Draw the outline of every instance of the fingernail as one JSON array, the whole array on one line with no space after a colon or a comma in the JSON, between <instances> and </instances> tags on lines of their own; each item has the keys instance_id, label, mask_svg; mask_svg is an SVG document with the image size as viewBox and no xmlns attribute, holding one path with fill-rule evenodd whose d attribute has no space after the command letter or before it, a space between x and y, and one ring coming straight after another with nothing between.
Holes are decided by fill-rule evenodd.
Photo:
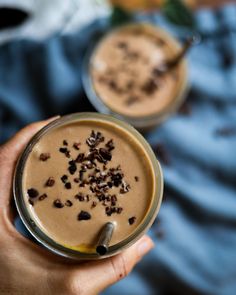
<instances>
[{"instance_id":1,"label":"fingernail","mask_svg":"<svg viewBox=\"0 0 236 295\"><path fill-rule=\"evenodd\" d=\"M147 253L153 248L154 248L154 244L150 238L145 237L143 238L142 238L138 244L138 252L141 257L145 255Z\"/></svg>"}]
</instances>

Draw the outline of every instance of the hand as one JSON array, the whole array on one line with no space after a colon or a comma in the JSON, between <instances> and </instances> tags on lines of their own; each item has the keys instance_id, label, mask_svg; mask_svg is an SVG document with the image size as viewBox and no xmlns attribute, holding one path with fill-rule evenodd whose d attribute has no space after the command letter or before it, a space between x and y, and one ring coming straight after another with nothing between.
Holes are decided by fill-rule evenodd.
<instances>
[{"instance_id":1,"label":"hand","mask_svg":"<svg viewBox=\"0 0 236 295\"><path fill-rule=\"evenodd\" d=\"M17 232L13 225L14 213L11 207L12 195L12 179L13 173L17 159L23 148L34 134L40 129L55 118L53 119L32 124L26 127L18 133L8 142L0 147L0 294L20 294L29 295L33 294L38 295L63 294L67 295L78 294L97 294L110 285L118 281L129 273L137 262L153 247L153 243L149 237L145 236L132 246L121 254L111 258L96 261L77 263L73 263L55 255L42 247L27 239Z\"/></svg>"}]
</instances>

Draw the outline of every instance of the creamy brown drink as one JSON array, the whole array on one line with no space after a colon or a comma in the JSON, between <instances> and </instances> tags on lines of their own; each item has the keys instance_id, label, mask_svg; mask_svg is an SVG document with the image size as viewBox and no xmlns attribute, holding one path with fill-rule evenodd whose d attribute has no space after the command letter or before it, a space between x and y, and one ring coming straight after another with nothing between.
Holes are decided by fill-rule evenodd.
<instances>
[{"instance_id":1,"label":"creamy brown drink","mask_svg":"<svg viewBox=\"0 0 236 295\"><path fill-rule=\"evenodd\" d=\"M115 30L107 35L98 45L92 55L90 61L90 72L92 84L98 98L111 110L115 113L127 118L143 118L152 116L163 117L168 113L174 110L180 103L184 91L186 87L186 64L184 60L177 66L167 73L161 75L158 69L164 62L172 59L180 51L180 46L168 33L153 26L145 24L134 24L125 26ZM131 121L135 126L138 125Z\"/></svg>"},{"instance_id":2,"label":"creamy brown drink","mask_svg":"<svg viewBox=\"0 0 236 295\"><path fill-rule=\"evenodd\" d=\"M153 164L147 152L134 135L115 123L100 118L100 114L97 119L88 119L84 118L73 122L68 122L53 128L39 138L28 155L24 165L22 180L23 199L34 223L49 237L57 243L68 248L87 253L94 252L99 232L107 221L115 222L115 229L110 244L111 246L123 241L134 233L149 213L151 208L156 200L157 181Z\"/></svg>"}]
</instances>

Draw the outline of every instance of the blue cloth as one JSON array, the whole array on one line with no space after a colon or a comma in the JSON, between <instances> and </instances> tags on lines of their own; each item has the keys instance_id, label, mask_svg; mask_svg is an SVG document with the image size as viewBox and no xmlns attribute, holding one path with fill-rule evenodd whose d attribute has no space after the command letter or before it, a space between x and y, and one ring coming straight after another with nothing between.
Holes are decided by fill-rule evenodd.
<instances>
[{"instance_id":1,"label":"blue cloth","mask_svg":"<svg viewBox=\"0 0 236 295\"><path fill-rule=\"evenodd\" d=\"M165 181L165 198L159 214L160 224L155 223L149 232L156 244L155 248L135 269L128 277L106 290L104 294L120 295L167 294L236 294L236 117L236 5L228 5L216 11L206 10L199 11L196 15L198 26L203 35L203 42L192 50L189 55L191 90L186 104L182 111L168 120L159 128L148 133L146 137L151 144L159 147L159 156L163 166ZM53 115L92 109L83 92L80 78L82 57L91 39L97 23L76 34L63 37L56 36L40 43L29 41L15 41L0 47L0 141L4 141L21 127L27 123ZM151 21L164 26L176 34L181 34L180 30L167 24L160 16L152 16ZM99 25L105 25L101 21Z\"/></svg>"}]
</instances>

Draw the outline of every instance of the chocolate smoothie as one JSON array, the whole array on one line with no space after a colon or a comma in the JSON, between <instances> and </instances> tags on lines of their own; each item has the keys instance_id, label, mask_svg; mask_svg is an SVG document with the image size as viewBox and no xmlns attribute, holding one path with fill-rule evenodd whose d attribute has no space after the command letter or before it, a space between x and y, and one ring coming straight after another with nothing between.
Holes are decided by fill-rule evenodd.
<instances>
[{"instance_id":1,"label":"chocolate smoothie","mask_svg":"<svg viewBox=\"0 0 236 295\"><path fill-rule=\"evenodd\" d=\"M164 62L173 58L180 48L178 44L168 33L153 26L144 24L136 24L122 27L107 35L99 44L95 50L91 59L90 66L90 72L93 86L97 95L109 109L116 113L129 117L141 117L157 115L163 112L168 112L176 102L186 82L186 67L185 62L181 62L176 68L165 74L160 74L158 68Z\"/></svg>"},{"instance_id":2,"label":"chocolate smoothie","mask_svg":"<svg viewBox=\"0 0 236 295\"><path fill-rule=\"evenodd\" d=\"M87 253L94 252L99 232L105 224L110 221L115 223L115 228L110 245L114 245L129 237L140 224L148 213L153 200L156 183L153 168L147 153L139 142L129 133L122 128L110 122L84 119L54 128L41 137L29 154L25 164L23 175L23 190L24 200L32 218L45 234L58 243L68 248Z\"/></svg>"}]
</instances>

